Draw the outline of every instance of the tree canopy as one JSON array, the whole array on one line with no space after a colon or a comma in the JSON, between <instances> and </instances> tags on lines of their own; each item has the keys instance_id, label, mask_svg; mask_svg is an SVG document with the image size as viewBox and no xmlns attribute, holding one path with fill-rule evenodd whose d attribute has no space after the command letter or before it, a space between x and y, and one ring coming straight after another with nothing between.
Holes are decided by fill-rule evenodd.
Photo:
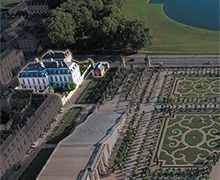
<instances>
[{"instance_id":1,"label":"tree canopy","mask_svg":"<svg viewBox=\"0 0 220 180\"><path fill-rule=\"evenodd\" d=\"M151 37L149 31L146 27L144 23L138 20L128 20L123 14L120 9L123 2L122 0L66 0L57 8L51 11L49 17L45 19L42 23L44 38L45 41L42 41L42 45L45 49L46 46L64 48L68 47L77 51L92 51L90 52L99 51L107 51L122 50L129 49L135 51L143 47L147 44L150 45L151 41Z\"/></svg>"},{"instance_id":2,"label":"tree canopy","mask_svg":"<svg viewBox=\"0 0 220 180\"><path fill-rule=\"evenodd\" d=\"M74 34L75 23L73 19L71 14L67 12L62 11L62 9L58 8L54 10L52 10L50 17L44 20L42 24L45 31L46 36L44 44L48 44L48 43L54 46L55 47L61 48L63 47L65 48L69 46L70 45L75 43L75 39Z\"/></svg>"}]
</instances>

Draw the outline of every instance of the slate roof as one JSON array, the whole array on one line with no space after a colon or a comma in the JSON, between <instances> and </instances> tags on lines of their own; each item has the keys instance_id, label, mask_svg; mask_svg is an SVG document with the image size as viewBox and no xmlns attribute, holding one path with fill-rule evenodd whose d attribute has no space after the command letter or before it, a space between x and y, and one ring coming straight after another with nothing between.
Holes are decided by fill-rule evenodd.
<instances>
[{"instance_id":1,"label":"slate roof","mask_svg":"<svg viewBox=\"0 0 220 180\"><path fill-rule=\"evenodd\" d=\"M46 77L47 75L56 74L70 74L71 72L72 71L68 68L74 63L73 69L74 68L78 65L73 62L57 61L43 61L41 62L36 62L28 64L19 74L19 77Z\"/></svg>"},{"instance_id":2,"label":"slate roof","mask_svg":"<svg viewBox=\"0 0 220 180\"><path fill-rule=\"evenodd\" d=\"M64 59L65 57L65 53L59 51L59 52L54 51L56 52L50 51L41 58L43 59Z\"/></svg>"}]
</instances>

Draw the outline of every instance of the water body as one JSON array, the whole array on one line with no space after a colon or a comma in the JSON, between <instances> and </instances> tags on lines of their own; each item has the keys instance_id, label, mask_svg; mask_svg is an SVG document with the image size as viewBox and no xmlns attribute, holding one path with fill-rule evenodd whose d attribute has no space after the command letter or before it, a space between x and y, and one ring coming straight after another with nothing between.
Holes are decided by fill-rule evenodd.
<instances>
[{"instance_id":1,"label":"water body","mask_svg":"<svg viewBox=\"0 0 220 180\"><path fill-rule=\"evenodd\" d=\"M219 31L220 29L220 0L150 0L150 3L159 3L163 4L163 9L166 15L172 19L178 22L188 25L200 28L211 30Z\"/></svg>"}]
</instances>

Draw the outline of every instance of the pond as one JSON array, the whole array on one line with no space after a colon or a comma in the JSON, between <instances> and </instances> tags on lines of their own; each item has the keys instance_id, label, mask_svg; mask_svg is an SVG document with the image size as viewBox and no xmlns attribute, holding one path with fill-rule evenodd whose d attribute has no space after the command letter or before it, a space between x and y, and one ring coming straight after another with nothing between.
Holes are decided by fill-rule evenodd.
<instances>
[{"instance_id":1,"label":"pond","mask_svg":"<svg viewBox=\"0 0 220 180\"><path fill-rule=\"evenodd\" d=\"M220 8L219 0L150 0L150 3L159 3L163 4L163 9L166 15L172 19L178 22L200 28L211 30L220 30L220 21L219 17L220 13L219 6Z\"/></svg>"}]
</instances>

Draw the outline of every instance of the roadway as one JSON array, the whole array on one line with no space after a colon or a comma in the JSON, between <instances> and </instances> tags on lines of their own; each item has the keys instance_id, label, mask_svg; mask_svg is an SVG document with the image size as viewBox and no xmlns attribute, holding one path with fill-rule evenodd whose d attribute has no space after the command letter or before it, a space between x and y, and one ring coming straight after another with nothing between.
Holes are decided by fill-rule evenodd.
<instances>
[{"instance_id":1,"label":"roadway","mask_svg":"<svg viewBox=\"0 0 220 180\"><path fill-rule=\"evenodd\" d=\"M153 65L161 62L165 65L170 66L199 66L204 65L209 62L211 62L213 63L208 65L216 66L220 66L220 55L149 55L149 57L152 61ZM83 60L88 59L86 58L91 58L96 61L98 60L105 61L109 61L113 63L113 65L119 65L120 55L76 55L76 59ZM127 56L124 57L128 65L131 64L136 64L136 65L145 63L144 58L145 60L145 54L136 54ZM130 59L134 59L134 61L130 62L129 61Z\"/></svg>"},{"instance_id":2,"label":"roadway","mask_svg":"<svg viewBox=\"0 0 220 180\"><path fill-rule=\"evenodd\" d=\"M169 66L200 66L204 65L215 66L220 66L220 56L218 55L150 55L149 57L151 60L153 65L161 64ZM130 56L126 56L125 59L126 59L128 64L143 64L146 62L144 61L145 55L132 55ZM134 59L134 61L129 62L130 59ZM209 62L211 63L208 63Z\"/></svg>"}]
</instances>

